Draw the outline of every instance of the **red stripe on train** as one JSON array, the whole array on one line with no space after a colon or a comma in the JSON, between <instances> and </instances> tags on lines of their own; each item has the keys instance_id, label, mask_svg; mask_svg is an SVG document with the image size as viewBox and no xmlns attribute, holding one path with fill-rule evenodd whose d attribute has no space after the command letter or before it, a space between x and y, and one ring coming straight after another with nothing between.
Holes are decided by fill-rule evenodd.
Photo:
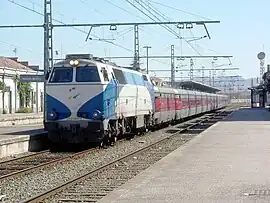
<instances>
[{"instance_id":1,"label":"red stripe on train","mask_svg":"<svg viewBox=\"0 0 270 203\"><path fill-rule=\"evenodd\" d=\"M192 100L176 98L175 99L167 98L156 98L155 101L155 111L157 112L161 111L176 110L180 110L188 108L195 108L197 105L197 107L204 106L208 105L206 99L202 100Z\"/></svg>"}]
</instances>

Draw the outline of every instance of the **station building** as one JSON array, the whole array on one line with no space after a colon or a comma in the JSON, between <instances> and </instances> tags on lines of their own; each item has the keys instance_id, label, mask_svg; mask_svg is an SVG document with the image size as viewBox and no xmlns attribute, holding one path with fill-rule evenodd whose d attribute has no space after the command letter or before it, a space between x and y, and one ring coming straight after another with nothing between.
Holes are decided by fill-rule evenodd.
<instances>
[{"instance_id":1,"label":"station building","mask_svg":"<svg viewBox=\"0 0 270 203\"><path fill-rule=\"evenodd\" d=\"M29 112L39 112L43 111L44 86L43 82L35 83L37 82L26 83L22 86L19 79L20 75L36 75L40 74L38 66L33 66L29 65L27 61L18 61L18 57L0 57L0 114L7 114L26 111Z\"/></svg>"}]
</instances>

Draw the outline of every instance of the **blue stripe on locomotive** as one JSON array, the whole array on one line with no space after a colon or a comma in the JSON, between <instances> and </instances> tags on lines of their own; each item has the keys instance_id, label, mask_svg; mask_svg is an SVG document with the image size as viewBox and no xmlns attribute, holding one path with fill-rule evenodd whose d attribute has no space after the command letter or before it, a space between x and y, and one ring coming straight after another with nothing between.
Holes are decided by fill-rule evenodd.
<instances>
[{"instance_id":1,"label":"blue stripe on locomotive","mask_svg":"<svg viewBox=\"0 0 270 203\"><path fill-rule=\"evenodd\" d=\"M83 113L87 113L88 115L87 119L93 119L93 115L96 110L101 111L99 112L103 113L103 119L108 118L114 115L115 113L115 104L116 98L118 98L116 82L113 80L111 80L109 84L106 87L104 91L99 94L88 101L84 104L82 106L78 111L77 115L78 117L82 117Z\"/></svg>"},{"instance_id":2,"label":"blue stripe on locomotive","mask_svg":"<svg viewBox=\"0 0 270 203\"><path fill-rule=\"evenodd\" d=\"M93 119L93 115L96 110L100 111L103 115L103 119L110 118L114 119L115 111L116 100L119 96L120 87L118 88L115 80L111 80L109 84L106 87L104 91L97 95L92 98L84 104L81 107L78 111L77 114L78 117L83 117L85 113L88 119ZM55 98L47 94L47 114L53 112L57 113L58 117L57 119L51 117L51 120L60 120L65 119L71 116L71 112L69 108L61 102ZM127 72L123 71L127 82L127 84L137 85L142 86L146 86L151 96L153 110L155 106L155 98L153 85L149 82L143 80L143 79L140 75ZM47 118L50 119L49 115Z\"/></svg>"},{"instance_id":3,"label":"blue stripe on locomotive","mask_svg":"<svg viewBox=\"0 0 270 203\"><path fill-rule=\"evenodd\" d=\"M48 120L56 120L54 119L60 120L65 119L71 116L71 112L69 108L64 104L55 98L47 94L46 93L47 105L47 116ZM58 116L56 119L53 115L53 117L51 117L48 115L52 113L57 114Z\"/></svg>"}]
</instances>

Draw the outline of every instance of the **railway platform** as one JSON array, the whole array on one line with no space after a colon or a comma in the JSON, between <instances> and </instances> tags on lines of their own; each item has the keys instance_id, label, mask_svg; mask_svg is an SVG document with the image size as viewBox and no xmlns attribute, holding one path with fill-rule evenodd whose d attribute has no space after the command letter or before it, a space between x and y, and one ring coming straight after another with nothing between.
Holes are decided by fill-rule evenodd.
<instances>
[{"instance_id":1,"label":"railway platform","mask_svg":"<svg viewBox=\"0 0 270 203\"><path fill-rule=\"evenodd\" d=\"M43 112L39 112L41 113L23 113L5 114L1 114L0 117L0 127L6 126L17 125L31 124L35 124L39 123L42 124L43 120Z\"/></svg>"},{"instance_id":2,"label":"railway platform","mask_svg":"<svg viewBox=\"0 0 270 203\"><path fill-rule=\"evenodd\" d=\"M242 108L232 114L226 119L215 124L200 134L129 181L121 186L99 201L99 203L126 203L145 202L149 203L154 202L215 202L270 202L270 172L269 168L270 164L270 113L267 109Z\"/></svg>"},{"instance_id":3,"label":"railway platform","mask_svg":"<svg viewBox=\"0 0 270 203\"><path fill-rule=\"evenodd\" d=\"M25 152L30 151L34 151L42 149L46 144L47 140L46 131L44 131L43 124L28 124L26 125L21 125L5 126L1 126L0 129L0 158Z\"/></svg>"}]
</instances>

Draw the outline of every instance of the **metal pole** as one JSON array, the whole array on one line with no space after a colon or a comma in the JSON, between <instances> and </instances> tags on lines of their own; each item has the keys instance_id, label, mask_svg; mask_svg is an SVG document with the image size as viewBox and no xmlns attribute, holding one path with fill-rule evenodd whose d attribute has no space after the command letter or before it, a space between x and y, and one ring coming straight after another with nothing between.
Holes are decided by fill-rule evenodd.
<instances>
[{"instance_id":1,"label":"metal pole","mask_svg":"<svg viewBox=\"0 0 270 203\"><path fill-rule=\"evenodd\" d=\"M39 104L38 100L39 96L38 98L38 91L39 93L38 88L38 82L36 82L36 114L38 114L39 110ZM36 75L38 75L38 71L37 69Z\"/></svg>"},{"instance_id":2,"label":"metal pole","mask_svg":"<svg viewBox=\"0 0 270 203\"><path fill-rule=\"evenodd\" d=\"M52 4L51 0L44 0L44 73L45 77L44 86L44 110L43 108L44 116L44 121L46 121L47 117L46 112L47 108L46 85L46 76L52 67L53 65L53 53L52 42L53 44L52 37ZM46 126L44 126L44 127L46 131Z\"/></svg>"},{"instance_id":3,"label":"metal pole","mask_svg":"<svg viewBox=\"0 0 270 203\"><path fill-rule=\"evenodd\" d=\"M149 72L149 57L148 59L149 55L149 49L153 47L150 46L145 46L142 48L146 48L146 52L147 66L147 75Z\"/></svg>"},{"instance_id":4,"label":"metal pole","mask_svg":"<svg viewBox=\"0 0 270 203\"><path fill-rule=\"evenodd\" d=\"M135 70L139 70L140 69L139 54L139 30L138 25L134 25L134 59L133 66Z\"/></svg>"},{"instance_id":5,"label":"metal pole","mask_svg":"<svg viewBox=\"0 0 270 203\"><path fill-rule=\"evenodd\" d=\"M149 71L148 60L148 46L147 48L147 75Z\"/></svg>"},{"instance_id":6,"label":"metal pole","mask_svg":"<svg viewBox=\"0 0 270 203\"><path fill-rule=\"evenodd\" d=\"M174 53L174 45L171 45L171 87L174 87L175 85L175 68Z\"/></svg>"},{"instance_id":7,"label":"metal pole","mask_svg":"<svg viewBox=\"0 0 270 203\"><path fill-rule=\"evenodd\" d=\"M194 63L192 57L190 60L190 74L189 72L190 76L190 81L194 80L193 79L193 75L194 71L193 73L194 70L193 65L194 67Z\"/></svg>"}]
</instances>

